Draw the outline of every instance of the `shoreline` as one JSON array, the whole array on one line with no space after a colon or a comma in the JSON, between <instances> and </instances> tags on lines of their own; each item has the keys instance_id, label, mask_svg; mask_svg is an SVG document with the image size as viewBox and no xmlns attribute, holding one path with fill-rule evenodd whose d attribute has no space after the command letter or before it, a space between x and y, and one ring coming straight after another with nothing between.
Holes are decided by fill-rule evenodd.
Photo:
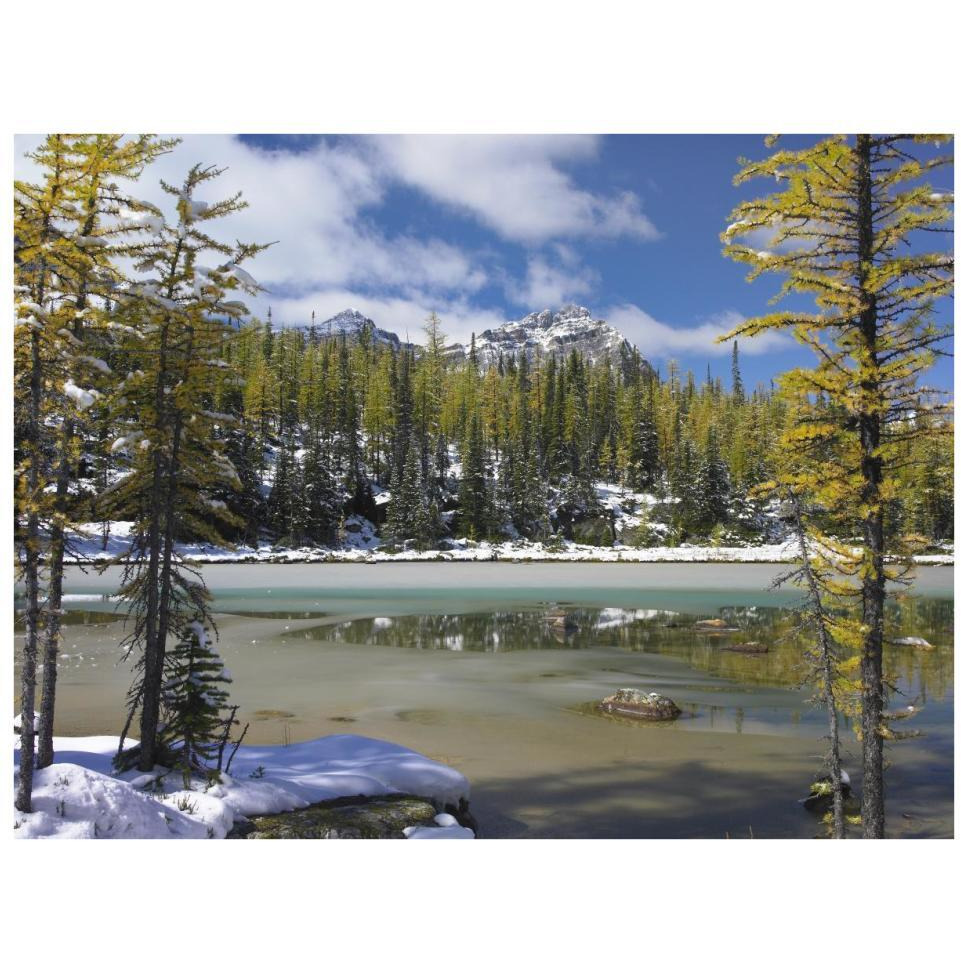
<instances>
[{"instance_id":1,"label":"shoreline","mask_svg":"<svg viewBox=\"0 0 961 961\"><path fill-rule=\"evenodd\" d=\"M180 556L187 564L345 564L372 565L396 563L446 563L557 564L580 563L615 564L793 564L798 558L791 554L758 553L757 548L660 548L640 551L609 549L600 549L604 553L584 550L548 554L484 551L472 552L466 556L443 551L383 553L311 550L261 550L244 553L213 553L184 551ZM103 565L120 566L131 563L115 555L99 554L82 559L64 558L65 566ZM913 565L923 567L954 567L954 556L950 554L914 556ZM648 556L656 551L658 556Z\"/></svg>"},{"instance_id":2,"label":"shoreline","mask_svg":"<svg viewBox=\"0 0 961 961\"><path fill-rule=\"evenodd\" d=\"M179 543L174 547L181 559L188 564L307 563L373 564L405 562L594 563L761 563L790 564L797 560L798 549L796 539L788 538L781 542L750 545L690 544L642 547L621 545L600 546L567 541L549 546L521 539L500 542L449 539L442 542L445 546L423 550L390 548L375 537L365 537L336 547L303 546L295 548L266 543L250 546L217 547L208 543ZM131 522L112 521L106 541L96 524L81 525L69 539L69 550L63 562L70 565L125 563L123 556L133 545ZM921 566L954 566L954 557L952 544L949 552L914 555L913 562ZM898 563L891 557L887 563Z\"/></svg>"}]
</instances>

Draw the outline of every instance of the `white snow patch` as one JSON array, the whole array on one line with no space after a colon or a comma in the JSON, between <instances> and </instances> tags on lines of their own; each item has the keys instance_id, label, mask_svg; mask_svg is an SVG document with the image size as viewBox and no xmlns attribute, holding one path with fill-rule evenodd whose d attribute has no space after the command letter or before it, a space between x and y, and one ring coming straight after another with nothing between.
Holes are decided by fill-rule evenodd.
<instances>
[{"instance_id":1,"label":"white snow patch","mask_svg":"<svg viewBox=\"0 0 961 961\"><path fill-rule=\"evenodd\" d=\"M64 394L76 403L79 408L84 409L88 408L94 403L97 396L95 392L89 391L79 387L71 380L68 379L64 384Z\"/></svg>"},{"instance_id":2,"label":"white snow patch","mask_svg":"<svg viewBox=\"0 0 961 961\"><path fill-rule=\"evenodd\" d=\"M342 796L406 793L429 797L442 807L469 798L469 782L460 772L398 744L354 735L335 735L288 746L240 746L228 774L212 786L200 781L183 790L181 776L175 772L113 774L110 764L119 740L115 737L54 738L55 764L35 774L33 814L14 811L15 838L54 837L223 838L237 818L284 812ZM439 823L439 828L429 828L417 838L473 837L471 831Z\"/></svg>"}]
</instances>

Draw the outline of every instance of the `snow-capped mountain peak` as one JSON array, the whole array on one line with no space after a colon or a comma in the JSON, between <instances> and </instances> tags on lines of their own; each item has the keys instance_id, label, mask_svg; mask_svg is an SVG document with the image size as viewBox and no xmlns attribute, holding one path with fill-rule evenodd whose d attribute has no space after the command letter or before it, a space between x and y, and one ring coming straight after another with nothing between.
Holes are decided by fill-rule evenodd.
<instances>
[{"instance_id":1,"label":"snow-capped mountain peak","mask_svg":"<svg viewBox=\"0 0 961 961\"><path fill-rule=\"evenodd\" d=\"M603 320L595 317L587 307L570 304L556 310L548 308L482 332L475 337L475 347L479 364L483 368L511 358L518 360L522 351L532 360L537 355L559 354L564 355L575 349L586 361L593 362L607 356L613 357L623 348L633 347L618 330ZM373 320L354 308L348 308L322 322L313 324L312 329L316 336L357 338L366 328L374 342L392 348L401 348L401 341L397 334L377 326ZM452 361L465 360L469 347L455 342L447 347L446 354ZM641 365L648 366L642 357Z\"/></svg>"},{"instance_id":2,"label":"snow-capped mountain peak","mask_svg":"<svg viewBox=\"0 0 961 961\"><path fill-rule=\"evenodd\" d=\"M313 325L318 336L325 337L337 337L346 336L348 339L358 337L363 330L369 330L373 341L389 346L400 347L399 337L394 333L378 327L372 319L353 308L348 308L320 323Z\"/></svg>"},{"instance_id":3,"label":"snow-capped mountain peak","mask_svg":"<svg viewBox=\"0 0 961 961\"><path fill-rule=\"evenodd\" d=\"M497 362L499 358L511 356L516 360L523 350L531 358L538 353L566 353L575 348L586 360L597 360L606 354L613 355L627 342L621 333L603 320L593 317L589 309L572 303L557 310L547 309L531 313L520 319L483 332L474 339L479 363L484 367ZM466 352L468 348L455 344L450 350L455 356Z\"/></svg>"}]
</instances>

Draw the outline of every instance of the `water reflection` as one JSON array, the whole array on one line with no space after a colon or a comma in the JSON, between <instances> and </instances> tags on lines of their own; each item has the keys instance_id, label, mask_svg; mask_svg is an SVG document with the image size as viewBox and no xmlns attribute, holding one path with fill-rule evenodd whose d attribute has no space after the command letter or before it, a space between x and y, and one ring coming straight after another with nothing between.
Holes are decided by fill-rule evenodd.
<instances>
[{"instance_id":1,"label":"water reflection","mask_svg":"<svg viewBox=\"0 0 961 961\"><path fill-rule=\"evenodd\" d=\"M680 659L698 671L754 685L796 687L805 684L810 669L803 656L803 643L797 635L798 619L794 611L778 607L734 606L721 607L719 616L733 631L697 627L699 617L667 610L577 607L560 603L546 603L530 609L462 614L426 614L397 617L365 617L297 630L292 624L287 637L349 644L495 654L523 650L557 650L608 647L658 654ZM953 683L953 603L947 600L911 597L890 607L889 620L892 636L922 635L936 646L928 652L888 645L885 650L886 667L898 692L907 697L945 699ZM768 653L752 654L729 649L753 641L767 646Z\"/></svg>"}]
</instances>

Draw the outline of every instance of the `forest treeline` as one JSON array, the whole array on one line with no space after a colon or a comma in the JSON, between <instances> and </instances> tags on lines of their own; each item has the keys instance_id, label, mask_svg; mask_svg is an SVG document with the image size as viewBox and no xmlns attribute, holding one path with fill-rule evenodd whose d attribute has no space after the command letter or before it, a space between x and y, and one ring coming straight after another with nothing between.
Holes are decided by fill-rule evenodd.
<instances>
[{"instance_id":1,"label":"forest treeline","mask_svg":"<svg viewBox=\"0 0 961 961\"><path fill-rule=\"evenodd\" d=\"M385 541L429 548L446 535L493 540L517 535L543 541L566 535L601 544L611 544L616 534L601 512L595 490L597 483L614 483L658 499L653 523L622 532L632 545L674 544L715 535L750 541L771 533L772 518L751 491L772 475L771 455L787 414L786 402L772 385L745 390L734 344L727 381L709 372L700 383L672 361L663 376L651 369L636 348L625 344L613 355L587 362L579 352L508 356L484 368L470 349L463 360L449 358L439 317L426 318L424 347L384 345L363 327L357 337L327 336L322 326L274 327L270 321L223 325L215 358L230 372L210 386L208 409L224 416L216 425L239 481L208 492L210 500L226 504L232 519L211 518L225 539L252 545L265 538L287 546L334 546L344 539L344 525L357 516L373 521ZM951 536L953 521L953 472L950 439L939 434L926 438L913 462L901 468L900 509L890 515L890 524L935 541ZM102 520L104 494L138 454L115 440L127 431L122 408L108 424L109 406L94 418L86 437L75 519ZM120 377L135 376L142 359L103 340L89 349Z\"/></svg>"}]
</instances>

